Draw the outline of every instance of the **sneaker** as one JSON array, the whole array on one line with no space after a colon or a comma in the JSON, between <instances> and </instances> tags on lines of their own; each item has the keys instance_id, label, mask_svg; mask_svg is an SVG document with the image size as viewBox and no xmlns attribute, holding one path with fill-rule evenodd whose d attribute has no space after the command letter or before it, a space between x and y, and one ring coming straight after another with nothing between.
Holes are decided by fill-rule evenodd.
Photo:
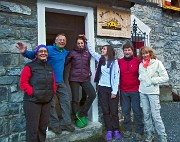
<instances>
[{"instance_id":1,"label":"sneaker","mask_svg":"<svg viewBox=\"0 0 180 142\"><path fill-rule=\"evenodd\" d=\"M116 130L115 132L114 130L114 135L115 139L121 139L122 137L119 131L120 130Z\"/></svg>"},{"instance_id":2,"label":"sneaker","mask_svg":"<svg viewBox=\"0 0 180 142\"><path fill-rule=\"evenodd\" d=\"M82 128L86 126L84 125L86 124L82 123L82 121L78 120L76 120L75 124L78 128Z\"/></svg>"},{"instance_id":3,"label":"sneaker","mask_svg":"<svg viewBox=\"0 0 180 142\"><path fill-rule=\"evenodd\" d=\"M61 125L61 129L64 130L71 132L72 132L76 129L70 124L68 125Z\"/></svg>"},{"instance_id":4,"label":"sneaker","mask_svg":"<svg viewBox=\"0 0 180 142\"><path fill-rule=\"evenodd\" d=\"M89 123L88 122L85 116L81 117L78 115L78 111L76 114L77 119L82 122L85 126Z\"/></svg>"},{"instance_id":5,"label":"sneaker","mask_svg":"<svg viewBox=\"0 0 180 142\"><path fill-rule=\"evenodd\" d=\"M138 141L142 141L143 139L143 135L142 135L138 133L136 133L135 136L135 140Z\"/></svg>"},{"instance_id":6,"label":"sneaker","mask_svg":"<svg viewBox=\"0 0 180 142\"><path fill-rule=\"evenodd\" d=\"M61 134L62 132L62 130L58 127L48 127L48 131L49 130L55 133L56 134Z\"/></svg>"},{"instance_id":7,"label":"sneaker","mask_svg":"<svg viewBox=\"0 0 180 142\"><path fill-rule=\"evenodd\" d=\"M160 136L159 138L160 142L167 142L167 137L165 136Z\"/></svg>"},{"instance_id":8,"label":"sneaker","mask_svg":"<svg viewBox=\"0 0 180 142\"><path fill-rule=\"evenodd\" d=\"M80 117L80 119L84 124L85 125L89 124L88 123L88 122L86 118L87 117Z\"/></svg>"},{"instance_id":9,"label":"sneaker","mask_svg":"<svg viewBox=\"0 0 180 142\"><path fill-rule=\"evenodd\" d=\"M124 131L123 134L124 139L125 138L129 138L131 136L132 132L128 131Z\"/></svg>"},{"instance_id":10,"label":"sneaker","mask_svg":"<svg viewBox=\"0 0 180 142\"><path fill-rule=\"evenodd\" d=\"M145 140L145 142L152 142L154 138L154 135L148 135Z\"/></svg>"},{"instance_id":11,"label":"sneaker","mask_svg":"<svg viewBox=\"0 0 180 142\"><path fill-rule=\"evenodd\" d=\"M106 139L107 141L111 141L112 139L112 131L106 131Z\"/></svg>"}]
</instances>

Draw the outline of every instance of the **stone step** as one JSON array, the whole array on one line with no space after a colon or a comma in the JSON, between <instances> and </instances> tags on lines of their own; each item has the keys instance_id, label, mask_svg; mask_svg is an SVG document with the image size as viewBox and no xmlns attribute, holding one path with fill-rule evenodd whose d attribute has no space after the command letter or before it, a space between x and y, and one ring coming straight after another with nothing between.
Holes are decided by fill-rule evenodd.
<instances>
[{"instance_id":1,"label":"stone step","mask_svg":"<svg viewBox=\"0 0 180 142\"><path fill-rule=\"evenodd\" d=\"M78 140L86 139L93 136L97 134L102 135L102 124L98 122L91 122L89 121L87 126L84 128L79 128L75 127L75 131L74 132L70 132L64 131L61 133L63 134L57 135L51 131L47 131L47 137L46 142L72 142Z\"/></svg>"},{"instance_id":2,"label":"stone step","mask_svg":"<svg viewBox=\"0 0 180 142\"><path fill-rule=\"evenodd\" d=\"M172 86L168 85L160 85L160 100L163 101L173 101L172 90Z\"/></svg>"}]
</instances>

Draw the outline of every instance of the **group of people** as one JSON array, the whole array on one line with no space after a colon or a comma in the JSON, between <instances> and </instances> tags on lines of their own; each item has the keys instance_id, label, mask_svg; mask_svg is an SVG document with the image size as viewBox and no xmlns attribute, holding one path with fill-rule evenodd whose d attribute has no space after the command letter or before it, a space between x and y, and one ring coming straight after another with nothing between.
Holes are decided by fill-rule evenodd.
<instances>
[{"instance_id":1,"label":"group of people","mask_svg":"<svg viewBox=\"0 0 180 142\"><path fill-rule=\"evenodd\" d=\"M84 35L79 35L76 41L76 46L72 51L68 51L64 48L66 45L66 36L62 34L57 35L53 46L39 45L34 51L28 51L26 46L20 42L18 43L17 47L23 56L33 60L32 62L26 64L21 74L20 81L20 87L24 92L24 109L26 121L26 141L29 142L35 141L44 142L46 138L46 130L47 128L58 134L65 130L72 132L76 129L72 124L70 103L70 99L67 88L63 80L63 76L64 66L71 62L71 67L69 75L69 82L72 94L72 112L74 116L75 125L80 128L85 127L88 123L87 118L89 110L96 96L96 93L94 88L90 81L91 74L90 65L91 55L98 63L94 80L97 84L98 99L102 110L106 133L106 140L109 141L113 139L121 139L118 110L119 99L121 105L124 121L123 123L124 127L123 137L127 138L131 136L132 132L131 117L131 108L133 111L135 126L135 140L139 141L143 140L144 130L144 124L147 134L145 140L147 142L151 142L154 138L155 128L162 142L167 142L167 136L165 132L165 128L160 115L159 88L159 84L168 81L168 75L161 61L157 59L152 48L148 47L142 47L140 50L140 58L134 57L134 49L131 43L128 42L123 45L123 49L124 57L118 60L115 59L115 52L113 47L109 45L102 46L100 54L96 52ZM81 109L79 107L79 102L80 96L79 91L80 85L86 93L87 97L85 102ZM55 106L55 93L58 99L61 109L62 118L58 117Z\"/></svg>"}]
</instances>

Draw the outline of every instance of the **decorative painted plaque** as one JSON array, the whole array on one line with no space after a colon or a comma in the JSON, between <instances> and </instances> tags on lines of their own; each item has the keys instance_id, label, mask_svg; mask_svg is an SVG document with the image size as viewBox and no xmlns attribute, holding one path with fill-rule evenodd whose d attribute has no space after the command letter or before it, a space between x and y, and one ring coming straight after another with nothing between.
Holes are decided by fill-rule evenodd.
<instances>
[{"instance_id":1,"label":"decorative painted plaque","mask_svg":"<svg viewBox=\"0 0 180 142\"><path fill-rule=\"evenodd\" d=\"M101 36L105 36L118 37L131 38L131 19L131 13L130 11L120 10L109 8L102 8L98 7L97 10L97 35Z\"/></svg>"}]
</instances>

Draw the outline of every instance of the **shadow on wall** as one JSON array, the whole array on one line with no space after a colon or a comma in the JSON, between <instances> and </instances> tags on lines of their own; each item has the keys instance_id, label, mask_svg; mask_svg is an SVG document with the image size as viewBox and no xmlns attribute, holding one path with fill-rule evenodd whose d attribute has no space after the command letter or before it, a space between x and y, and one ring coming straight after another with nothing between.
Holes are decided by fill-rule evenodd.
<instances>
[{"instance_id":1,"label":"shadow on wall","mask_svg":"<svg viewBox=\"0 0 180 142\"><path fill-rule=\"evenodd\" d=\"M180 96L173 92L172 91L173 101L178 102L180 102Z\"/></svg>"}]
</instances>

